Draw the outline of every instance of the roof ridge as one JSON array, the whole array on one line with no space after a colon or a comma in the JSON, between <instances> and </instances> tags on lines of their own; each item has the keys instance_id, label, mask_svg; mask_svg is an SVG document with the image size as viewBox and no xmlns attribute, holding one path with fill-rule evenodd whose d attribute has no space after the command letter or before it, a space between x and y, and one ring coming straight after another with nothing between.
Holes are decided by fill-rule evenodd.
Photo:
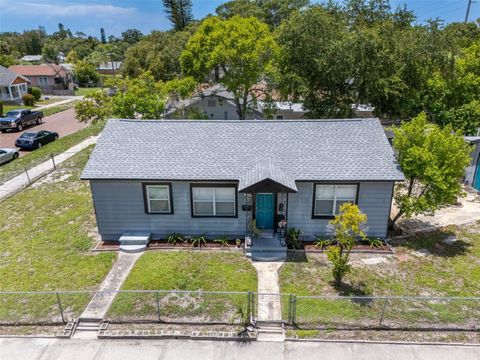
<instances>
[{"instance_id":1,"label":"roof ridge","mask_svg":"<svg viewBox=\"0 0 480 360\"><path fill-rule=\"evenodd\" d=\"M261 119L253 120L224 120L202 119L124 119L112 118L108 121L116 122L149 123L193 123L191 122L200 123L268 123L288 123L290 122L301 123L324 122L322 123L331 122L355 122L370 121L374 120L378 122L379 118L357 118L335 119L285 119L281 120L279 119L265 120Z\"/></svg>"}]
</instances>

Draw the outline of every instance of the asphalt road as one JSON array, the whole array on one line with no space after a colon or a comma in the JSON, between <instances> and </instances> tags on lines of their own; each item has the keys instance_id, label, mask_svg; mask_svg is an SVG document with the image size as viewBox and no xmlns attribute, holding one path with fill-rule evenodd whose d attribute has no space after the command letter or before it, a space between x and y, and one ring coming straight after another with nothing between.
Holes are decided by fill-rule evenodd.
<instances>
[{"instance_id":1,"label":"asphalt road","mask_svg":"<svg viewBox=\"0 0 480 360\"><path fill-rule=\"evenodd\" d=\"M21 132L11 131L11 130L5 133L0 133L0 147L15 148L15 140L24 132L34 132L44 130L54 131L58 133L60 137L68 135L84 128L88 125L88 124L79 122L75 119L75 113L73 108L62 112L43 118L43 123L40 125L30 126L26 128ZM24 156L31 152L27 150L20 150L20 156Z\"/></svg>"},{"instance_id":2,"label":"asphalt road","mask_svg":"<svg viewBox=\"0 0 480 360\"><path fill-rule=\"evenodd\" d=\"M126 339L110 340L84 339L72 340L52 339L0 338L0 359L11 360L52 360L56 359L81 360L120 360L124 359L139 360L183 360L187 359L194 360L198 359L213 360L233 359L242 360L262 360L266 359L281 360L301 359L340 360L478 360L480 356L480 346L414 345L400 344L351 343L333 342L287 342L283 343L267 342L254 342L250 343L215 341L189 340L130 340Z\"/></svg>"}]
</instances>

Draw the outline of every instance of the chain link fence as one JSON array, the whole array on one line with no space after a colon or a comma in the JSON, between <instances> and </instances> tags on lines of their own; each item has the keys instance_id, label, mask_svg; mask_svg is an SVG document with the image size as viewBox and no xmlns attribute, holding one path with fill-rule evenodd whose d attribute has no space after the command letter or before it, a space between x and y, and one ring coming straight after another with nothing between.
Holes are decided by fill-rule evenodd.
<instances>
[{"instance_id":1,"label":"chain link fence","mask_svg":"<svg viewBox=\"0 0 480 360\"><path fill-rule=\"evenodd\" d=\"M149 323L246 325L263 321L283 322L304 329L390 329L433 330L477 330L480 319L480 297L383 297L363 296L353 297L331 296L298 296L291 294L265 294L253 292L224 292L161 290L122 290L114 291L115 298L103 320L115 323ZM65 291L63 292L0 292L0 325L38 325L66 323L80 317L94 295L103 292L83 291Z\"/></svg>"},{"instance_id":2,"label":"chain link fence","mask_svg":"<svg viewBox=\"0 0 480 360\"><path fill-rule=\"evenodd\" d=\"M0 292L0 325L52 325L66 323L79 317L95 293L86 291L65 291L61 292Z\"/></svg>"},{"instance_id":3,"label":"chain link fence","mask_svg":"<svg viewBox=\"0 0 480 360\"><path fill-rule=\"evenodd\" d=\"M196 291L138 291L134 290L130 291L125 290L118 292L115 299L106 316L105 321L122 323L129 322L153 322L185 324L230 324L245 325L250 322L251 315L252 293L248 292L218 292Z\"/></svg>"},{"instance_id":4,"label":"chain link fence","mask_svg":"<svg viewBox=\"0 0 480 360\"><path fill-rule=\"evenodd\" d=\"M329 297L299 296L291 295L291 302L288 322L301 328L310 329L378 329L384 328L391 329L443 329L468 330L477 329L480 319L480 297L371 297L367 296L353 297Z\"/></svg>"}]
</instances>

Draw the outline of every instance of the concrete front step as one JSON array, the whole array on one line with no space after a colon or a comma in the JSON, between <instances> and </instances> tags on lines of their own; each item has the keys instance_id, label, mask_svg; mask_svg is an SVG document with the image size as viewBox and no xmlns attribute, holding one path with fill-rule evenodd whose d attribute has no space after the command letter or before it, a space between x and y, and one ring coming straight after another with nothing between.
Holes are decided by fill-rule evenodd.
<instances>
[{"instance_id":1,"label":"concrete front step","mask_svg":"<svg viewBox=\"0 0 480 360\"><path fill-rule=\"evenodd\" d=\"M282 261L286 259L287 255L286 251L277 251L263 252L251 251L247 251L246 254L247 258L249 258L253 260L262 261Z\"/></svg>"},{"instance_id":2,"label":"concrete front step","mask_svg":"<svg viewBox=\"0 0 480 360\"><path fill-rule=\"evenodd\" d=\"M101 324L102 320L96 319L80 319L76 328L76 331L93 331L98 332L100 329Z\"/></svg>"},{"instance_id":3,"label":"concrete front step","mask_svg":"<svg viewBox=\"0 0 480 360\"><path fill-rule=\"evenodd\" d=\"M120 244L123 245L146 245L150 242L151 234L149 233L128 233L129 232L122 234L122 235L119 239Z\"/></svg>"},{"instance_id":4,"label":"concrete front step","mask_svg":"<svg viewBox=\"0 0 480 360\"><path fill-rule=\"evenodd\" d=\"M136 253L145 251L147 247L147 244L121 244L119 248L120 251L127 253Z\"/></svg>"}]
</instances>

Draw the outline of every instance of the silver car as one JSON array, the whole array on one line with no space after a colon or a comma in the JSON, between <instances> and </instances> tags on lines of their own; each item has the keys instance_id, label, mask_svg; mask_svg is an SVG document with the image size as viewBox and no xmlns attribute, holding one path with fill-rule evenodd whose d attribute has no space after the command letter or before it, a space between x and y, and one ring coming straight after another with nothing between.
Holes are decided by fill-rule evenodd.
<instances>
[{"instance_id":1,"label":"silver car","mask_svg":"<svg viewBox=\"0 0 480 360\"><path fill-rule=\"evenodd\" d=\"M19 154L17 149L11 148L0 148L0 165L6 163L19 157Z\"/></svg>"}]
</instances>

